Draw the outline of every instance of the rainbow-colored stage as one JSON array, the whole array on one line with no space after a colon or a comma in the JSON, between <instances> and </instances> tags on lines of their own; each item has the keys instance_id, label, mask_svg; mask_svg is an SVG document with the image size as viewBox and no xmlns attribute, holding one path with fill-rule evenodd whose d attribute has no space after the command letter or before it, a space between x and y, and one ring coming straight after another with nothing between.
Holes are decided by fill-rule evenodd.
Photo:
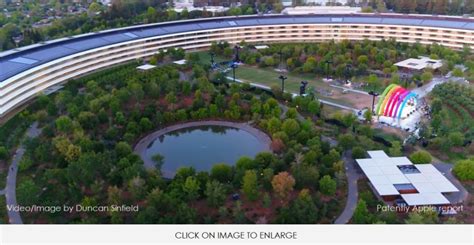
<instances>
[{"instance_id":1,"label":"rainbow-colored stage","mask_svg":"<svg viewBox=\"0 0 474 245\"><path fill-rule=\"evenodd\" d=\"M390 84L385 90L380 97L375 111L377 116L382 116L394 118L399 119L403 119L407 117L412 112L415 110L417 102L417 95L414 93L400 86L395 84Z\"/></svg>"}]
</instances>

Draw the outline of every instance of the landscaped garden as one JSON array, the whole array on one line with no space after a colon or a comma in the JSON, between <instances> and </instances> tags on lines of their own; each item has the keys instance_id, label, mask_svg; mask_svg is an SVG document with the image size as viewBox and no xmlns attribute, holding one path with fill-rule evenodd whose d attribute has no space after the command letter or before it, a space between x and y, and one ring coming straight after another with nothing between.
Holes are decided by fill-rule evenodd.
<instances>
[{"instance_id":1,"label":"landscaped garden","mask_svg":"<svg viewBox=\"0 0 474 245\"><path fill-rule=\"evenodd\" d=\"M273 45L259 52L243 42L240 57L244 64L237 68L237 78L271 86L271 92L249 87L247 83L235 84L224 76L233 76L211 69L209 53L205 52L184 53L181 49L171 49L153 56L149 62L159 66L149 71L139 71L135 68L143 62L134 62L103 70L68 82L62 90L49 96L42 95L27 108L0 128L0 133L13 132L18 138L2 137L1 143L7 153L6 160L14 152L25 129L32 121L38 121L42 130L40 137L25 142L27 152L20 163L17 184L17 198L20 205L80 205L85 206L138 205L138 212L61 213L21 212L24 223L333 223L345 206L347 183L342 155L352 151L352 157L362 157L367 150L385 150L391 156L400 156L412 151L411 147L402 147L402 139L373 128L370 122L359 122L354 114L321 105L315 98L332 98L320 93L321 89L329 87L321 78L329 76L336 80L368 78L368 85L363 84L361 89L382 88L390 82L400 83L392 65L396 59L427 53L445 58L453 64L459 62L462 54L436 46L428 48L418 45L363 41L352 43L348 42L294 45ZM149 154L153 161L153 168L147 168L143 156L134 152L140 140L157 131L191 122L220 121L247 125L270 137L269 151L246 153L252 155L216 163L202 162L207 167L199 170L178 160L171 160L158 151ZM297 92L301 78L310 81L309 93L315 96L293 97L286 93L281 94L277 59L280 49L288 72L287 91ZM232 49L226 44L214 44L210 51L216 54L215 61L220 62L232 59ZM352 223L403 222L399 219L374 215ZM376 201L367 195L359 208L363 214L372 209ZM176 144L169 150L194 155L201 153ZM164 176L161 168L164 164L177 166L169 176ZM386 77L369 75L369 68L386 71ZM170 61L186 58L187 65L175 65ZM460 142L457 136L448 134L452 141ZM333 98L340 103L348 102L345 98ZM470 104L458 101L464 109ZM173 136L172 131L164 138Z\"/></svg>"}]
</instances>

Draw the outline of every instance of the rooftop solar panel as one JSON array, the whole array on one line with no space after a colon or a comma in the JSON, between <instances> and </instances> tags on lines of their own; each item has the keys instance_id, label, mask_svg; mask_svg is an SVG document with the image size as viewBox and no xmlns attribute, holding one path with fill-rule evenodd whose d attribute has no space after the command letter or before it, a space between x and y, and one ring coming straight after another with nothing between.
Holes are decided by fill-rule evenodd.
<instances>
[{"instance_id":1,"label":"rooftop solar panel","mask_svg":"<svg viewBox=\"0 0 474 245\"><path fill-rule=\"evenodd\" d=\"M37 60L25 58L23 57L18 57L10 60L9 61L18 63L30 65L35 63L38 62Z\"/></svg>"},{"instance_id":2,"label":"rooftop solar panel","mask_svg":"<svg viewBox=\"0 0 474 245\"><path fill-rule=\"evenodd\" d=\"M261 24L289 24L294 23L294 22L293 18L261 18L263 19L258 19L258 22Z\"/></svg>"},{"instance_id":3,"label":"rooftop solar panel","mask_svg":"<svg viewBox=\"0 0 474 245\"><path fill-rule=\"evenodd\" d=\"M436 20L423 20L421 23L421 25L432 26L444 27L455 28L460 28L467 23L465 22L450 21Z\"/></svg>"},{"instance_id":4,"label":"rooftop solar panel","mask_svg":"<svg viewBox=\"0 0 474 245\"><path fill-rule=\"evenodd\" d=\"M171 33L182 32L190 31L195 30L200 30L199 26L195 24L187 24L183 25L175 25L167 27L163 27L163 29Z\"/></svg>"},{"instance_id":5,"label":"rooftop solar panel","mask_svg":"<svg viewBox=\"0 0 474 245\"><path fill-rule=\"evenodd\" d=\"M382 20L381 22L385 24L403 25L416 25L420 24L422 20L418 19L412 19L394 18L382 18Z\"/></svg>"},{"instance_id":6,"label":"rooftop solar panel","mask_svg":"<svg viewBox=\"0 0 474 245\"><path fill-rule=\"evenodd\" d=\"M149 28L147 29L140 29L133 31L133 34L142 37L150 37L154 36L163 35L168 33L169 32L161 28Z\"/></svg>"},{"instance_id":7,"label":"rooftop solar panel","mask_svg":"<svg viewBox=\"0 0 474 245\"><path fill-rule=\"evenodd\" d=\"M1 66L0 73L0 81L2 81L4 80L13 74L14 75L17 71L21 69L25 69L29 67L31 67L31 65L7 61L0 61L0 68Z\"/></svg>"},{"instance_id":8,"label":"rooftop solar panel","mask_svg":"<svg viewBox=\"0 0 474 245\"><path fill-rule=\"evenodd\" d=\"M96 38L88 38L84 40L76 41L74 41L74 42L62 45L64 47L81 51L93 48L99 47L104 45L109 44L109 42L99 37L94 37Z\"/></svg>"},{"instance_id":9,"label":"rooftop solar panel","mask_svg":"<svg viewBox=\"0 0 474 245\"><path fill-rule=\"evenodd\" d=\"M131 38L135 38L138 37L138 36L130 32L127 32L122 35L125 35Z\"/></svg>"},{"instance_id":10,"label":"rooftop solar panel","mask_svg":"<svg viewBox=\"0 0 474 245\"><path fill-rule=\"evenodd\" d=\"M363 17L344 17L343 21L345 22L356 23L381 23L381 18L377 18Z\"/></svg>"},{"instance_id":11,"label":"rooftop solar panel","mask_svg":"<svg viewBox=\"0 0 474 245\"><path fill-rule=\"evenodd\" d=\"M124 41L132 40L133 38L127 35L123 34L114 34L110 35L104 36L101 38L111 43L123 42ZM137 37L136 35L133 36Z\"/></svg>"},{"instance_id":12,"label":"rooftop solar panel","mask_svg":"<svg viewBox=\"0 0 474 245\"><path fill-rule=\"evenodd\" d=\"M227 22L207 22L203 23L200 23L197 25L203 29L207 29L218 28L228 27L232 25Z\"/></svg>"},{"instance_id":13,"label":"rooftop solar panel","mask_svg":"<svg viewBox=\"0 0 474 245\"><path fill-rule=\"evenodd\" d=\"M87 34L80 39L68 39L66 38L62 41L59 39L49 44L39 45L34 49L25 48L25 50L12 52L4 51L0 62L3 62L2 68L0 74L1 81L12 75L14 75L32 67L52 60L82 51L93 48L134 39L143 38L172 33L196 30L200 30L204 28L214 28L234 26L246 26L253 25L307 23L336 23L340 22L347 23L379 23L399 25L415 25L451 28L457 28L469 30L474 30L474 23L465 19L454 19L450 20L425 18L421 17L402 16L396 17L389 16L385 17L382 15L374 17L358 15L332 15L328 14L315 16L311 15L272 17L245 17L231 18L224 20L210 20L187 22L176 24L164 24L148 27L131 27L126 30L120 30L108 33ZM3 68L7 65L4 62L19 57L18 63L12 62L8 63L8 68ZM31 63L34 59L38 62Z\"/></svg>"},{"instance_id":14,"label":"rooftop solar panel","mask_svg":"<svg viewBox=\"0 0 474 245\"><path fill-rule=\"evenodd\" d=\"M255 19L243 19L241 20L236 20L235 22L240 26L257 25L260 23Z\"/></svg>"},{"instance_id":15,"label":"rooftop solar panel","mask_svg":"<svg viewBox=\"0 0 474 245\"><path fill-rule=\"evenodd\" d=\"M297 23L327 23L331 22L329 17L300 17L298 18L294 18L294 22Z\"/></svg>"},{"instance_id":16,"label":"rooftop solar panel","mask_svg":"<svg viewBox=\"0 0 474 245\"><path fill-rule=\"evenodd\" d=\"M474 23L468 23L464 25L463 28L468 29L474 30Z\"/></svg>"},{"instance_id":17,"label":"rooftop solar panel","mask_svg":"<svg viewBox=\"0 0 474 245\"><path fill-rule=\"evenodd\" d=\"M50 47L31 52L27 52L23 57L44 61L51 60L60 57L72 54L77 52L77 50L72 49L62 46L53 46L51 47Z\"/></svg>"}]
</instances>

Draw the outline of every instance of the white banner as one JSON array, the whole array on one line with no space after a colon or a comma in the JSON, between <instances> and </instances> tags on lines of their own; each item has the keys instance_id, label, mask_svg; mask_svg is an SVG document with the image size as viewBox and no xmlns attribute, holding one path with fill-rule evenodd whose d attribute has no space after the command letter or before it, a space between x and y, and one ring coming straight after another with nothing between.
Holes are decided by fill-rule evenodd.
<instances>
[{"instance_id":1,"label":"white banner","mask_svg":"<svg viewBox=\"0 0 474 245\"><path fill-rule=\"evenodd\" d=\"M375 244L380 245L384 244L401 245L419 244L430 245L440 244L453 245L474 245L474 225L468 225L3 225L0 230L0 245L55 244L118 244L122 245L169 244L274 244L336 244L340 245L347 244Z\"/></svg>"}]
</instances>

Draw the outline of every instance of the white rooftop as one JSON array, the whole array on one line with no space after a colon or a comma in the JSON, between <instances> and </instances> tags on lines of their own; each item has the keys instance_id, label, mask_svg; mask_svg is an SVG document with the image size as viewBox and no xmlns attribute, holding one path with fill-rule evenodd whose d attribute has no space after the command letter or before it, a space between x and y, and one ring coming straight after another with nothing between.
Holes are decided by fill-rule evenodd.
<instances>
[{"instance_id":1,"label":"white rooftop","mask_svg":"<svg viewBox=\"0 0 474 245\"><path fill-rule=\"evenodd\" d=\"M399 62L394 65L396 66L406 68L414 70L422 70L426 68L435 69L441 68L443 64L441 60L430 59L429 57L419 56L419 58L418 59L414 58L410 58Z\"/></svg>"},{"instance_id":2,"label":"white rooftop","mask_svg":"<svg viewBox=\"0 0 474 245\"><path fill-rule=\"evenodd\" d=\"M266 49L270 47L266 45L257 45L254 47L258 50L262 49Z\"/></svg>"},{"instance_id":3,"label":"white rooftop","mask_svg":"<svg viewBox=\"0 0 474 245\"><path fill-rule=\"evenodd\" d=\"M186 60L184 59L180 60L179 60L172 62L175 64L181 65L185 65L186 64Z\"/></svg>"},{"instance_id":4,"label":"white rooftop","mask_svg":"<svg viewBox=\"0 0 474 245\"><path fill-rule=\"evenodd\" d=\"M356 161L375 189L380 196L399 195L411 206L416 205L434 205L449 204L449 201L444 197L442 193L455 192L459 191L448 179L431 164L419 164L415 165L406 157L390 157L383 151L367 151L371 158L365 159L356 159ZM401 194L394 185L404 184L413 186L418 193L405 194Z\"/></svg>"},{"instance_id":5,"label":"white rooftop","mask_svg":"<svg viewBox=\"0 0 474 245\"><path fill-rule=\"evenodd\" d=\"M145 65L138 66L137 69L142 70L149 70L155 68L156 66L149 64L143 64Z\"/></svg>"}]
</instances>

